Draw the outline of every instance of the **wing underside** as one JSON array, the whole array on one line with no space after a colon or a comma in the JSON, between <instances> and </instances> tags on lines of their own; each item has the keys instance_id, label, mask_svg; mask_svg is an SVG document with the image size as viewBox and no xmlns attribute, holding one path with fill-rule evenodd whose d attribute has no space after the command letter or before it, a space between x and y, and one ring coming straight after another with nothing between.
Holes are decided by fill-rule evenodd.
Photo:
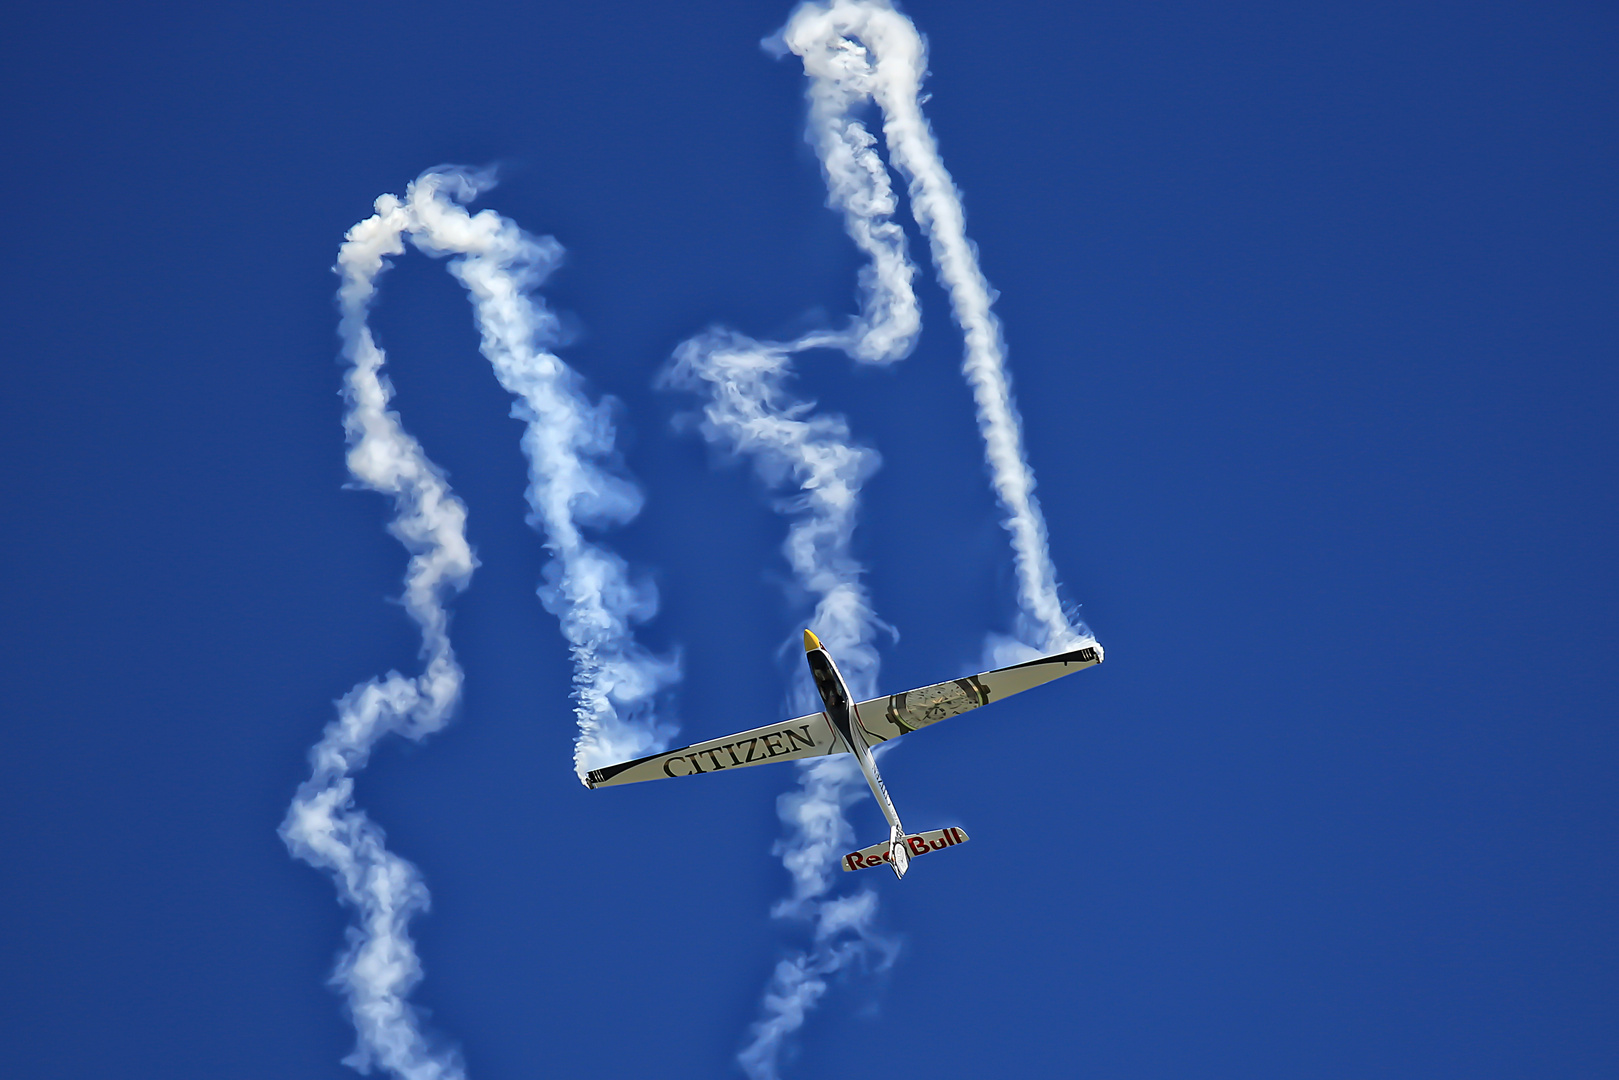
<instances>
[{"instance_id":1,"label":"wing underside","mask_svg":"<svg viewBox=\"0 0 1619 1080\"><path fill-rule=\"evenodd\" d=\"M971 676L858 703L857 708L861 726L874 742L885 741L1012 695L1101 662L1103 650L1094 643L1071 651Z\"/></svg>"},{"instance_id":2,"label":"wing underside","mask_svg":"<svg viewBox=\"0 0 1619 1080\"><path fill-rule=\"evenodd\" d=\"M835 734L823 713L815 713L712 740L591 771L586 776L586 785L592 788L719 771L759 764L821 756L846 750L843 743Z\"/></svg>"},{"instance_id":3,"label":"wing underside","mask_svg":"<svg viewBox=\"0 0 1619 1080\"><path fill-rule=\"evenodd\" d=\"M883 742L1101 662L1103 650L1093 643L1061 654L857 703L859 722L870 743ZM824 713L817 713L587 772L585 784L592 788L713 772L771 762L809 758L848 751Z\"/></svg>"}]
</instances>

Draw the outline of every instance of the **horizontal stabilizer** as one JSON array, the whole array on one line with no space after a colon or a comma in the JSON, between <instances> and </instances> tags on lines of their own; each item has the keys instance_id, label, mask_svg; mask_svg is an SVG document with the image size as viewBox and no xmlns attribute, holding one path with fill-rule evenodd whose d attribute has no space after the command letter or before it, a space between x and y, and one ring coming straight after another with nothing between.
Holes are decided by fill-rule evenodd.
<instances>
[{"instance_id":1,"label":"horizontal stabilizer","mask_svg":"<svg viewBox=\"0 0 1619 1080\"><path fill-rule=\"evenodd\" d=\"M966 842L969 838L963 829L956 827L906 835L904 842L911 859L958 844ZM891 865L890 842L886 840L879 843L845 855L842 868L846 871Z\"/></svg>"}]
</instances>

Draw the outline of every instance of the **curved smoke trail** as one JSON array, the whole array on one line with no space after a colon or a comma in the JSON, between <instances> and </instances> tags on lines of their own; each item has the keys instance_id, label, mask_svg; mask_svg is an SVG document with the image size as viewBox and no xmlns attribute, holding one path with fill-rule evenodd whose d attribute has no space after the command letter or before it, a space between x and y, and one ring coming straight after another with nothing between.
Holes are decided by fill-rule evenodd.
<instances>
[{"instance_id":1,"label":"curved smoke trail","mask_svg":"<svg viewBox=\"0 0 1619 1080\"><path fill-rule=\"evenodd\" d=\"M376 214L351 228L338 257L341 352L351 365L345 377L348 467L359 485L394 497L392 531L411 553L403 604L422 632L423 674L411 679L396 672L360 684L338 703L338 715L311 752L312 776L300 787L279 832L295 856L331 873L343 902L358 912L332 980L346 994L358 1044L345 1062L365 1072L376 1066L406 1080L461 1080L465 1073L455 1050L431 1045L406 997L422 975L407 924L428 906L428 892L412 864L386 850L383 831L353 804L353 774L363 768L374 744L391 731L418 740L445 726L459 698L462 676L448 639L445 597L466 584L476 562L465 537L465 508L389 406L392 390L381 372L385 359L366 322L387 259L405 253L404 239L433 256L454 255L449 268L469 291L484 352L502 384L519 398L513 413L528 424L522 443L530 462L530 519L554 555L540 593L547 608L559 617L574 660L578 770L658 749L673 730L654 713L655 695L679 676L675 662L653 656L633 640L632 626L656 613L656 594L631 578L623 559L584 538L580 528L627 521L640 510L640 493L617 469L609 402L590 404L575 373L542 346L555 335L555 319L529 295L561 257L561 247L548 238L534 238L490 210L470 215L461 204L492 185L490 174L438 168L412 182L403 200L388 194L376 200Z\"/></svg>"},{"instance_id":2,"label":"curved smoke trail","mask_svg":"<svg viewBox=\"0 0 1619 1080\"><path fill-rule=\"evenodd\" d=\"M727 331L712 331L680 346L664 384L704 395L700 431L710 444L750 461L758 475L773 489L797 489L776 507L792 519L783 548L798 585L815 598L809 627L839 659L839 666L857 699L874 696L879 658L872 641L882 625L872 609L860 565L850 552L862 484L878 468L878 454L854 443L842 417L812 413L813 406L787 394L791 352L802 343L764 343ZM897 947L874 930L878 897L867 888L851 896L828 898L838 858L854 838L843 809L867 795L863 778L851 755L836 755L800 765L798 788L780 797L777 810L790 833L775 848L792 878L793 890L771 913L812 923L812 947L777 964L762 1004L763 1016L738 1059L752 1080L774 1079L781 1047L824 993L831 974L876 952L881 966L891 962ZM814 711L819 701L805 671L800 670L793 694L795 711Z\"/></svg>"},{"instance_id":3,"label":"curved smoke trail","mask_svg":"<svg viewBox=\"0 0 1619 1080\"><path fill-rule=\"evenodd\" d=\"M929 124L922 110L921 84L926 72L926 48L913 23L883 0L836 0L829 4L801 4L772 44L799 55L811 80L812 124L815 105L824 96L845 109L867 98L880 107L890 162L907 179L912 215L928 239L937 275L950 297L954 316L965 337L964 371L972 390L994 489L1006 515L1004 524L1011 535L1018 580L1019 632L1029 646L1043 652L1057 651L1089 636L1084 627L1072 621L1061 600L1033 475L1022 446L1020 417L1013 398L1000 325L991 308L994 295L979 266L975 247L967 237L961 195L943 164Z\"/></svg>"},{"instance_id":4,"label":"curved smoke trail","mask_svg":"<svg viewBox=\"0 0 1619 1080\"><path fill-rule=\"evenodd\" d=\"M665 383L707 395L700 430L710 443L751 460L758 474L775 490L796 486L798 495L777 505L794 520L784 549L799 584L817 599L811 628L837 654L857 696L874 695L878 659L871 643L877 621L849 549L861 485L877 464L876 452L855 446L841 417L813 414L813 404L795 400L786 391L792 353L816 346L833 346L864 362L889 363L910 355L921 325L903 231L891 218L898 206L876 140L854 113L873 102L880 108L889 159L908 182L912 214L929 242L937 273L965 339L963 370L971 386L994 489L1006 515L1018 575L1019 641L992 634L986 650L997 664L1067 647L1089 634L1062 605L1006 368L1004 347L989 288L967 235L960 195L944 167L920 103L927 51L913 24L883 0L803 3L766 48L800 56L809 80L807 136L821 160L831 206L843 212L847 233L870 260L860 273L861 314L843 331L816 332L789 343L762 343L728 331L714 330L681 346ZM776 847L793 879L793 892L773 913L807 919L815 925L812 949L779 963L764 998L761 1018L739 1060L753 1080L774 1080L782 1047L827 989L827 977L878 947L889 963L895 948L874 932L875 893L828 899L836 857L852 836L842 810L865 794L849 762L837 757L801 767L799 788L780 799L779 811L790 832ZM812 710L812 694L801 680L798 705Z\"/></svg>"},{"instance_id":5,"label":"curved smoke trail","mask_svg":"<svg viewBox=\"0 0 1619 1080\"><path fill-rule=\"evenodd\" d=\"M406 997L422 973L408 929L409 919L428 907L428 894L415 867L386 849L382 830L353 805L353 773L363 768L374 744L391 731L418 740L443 727L459 697L462 677L447 636L446 594L464 587L476 563L465 536L465 509L390 408L391 389L380 373L385 359L365 320L387 258L404 253L403 235L412 225L412 212L391 195L377 199L376 214L351 228L339 256L342 354L352 364L345 377L348 466L358 485L392 496L396 514L389 528L412 554L405 578L404 605L422 631L423 674L411 679L396 672L359 684L338 703L338 715L311 752L312 776L299 789L279 832L295 856L331 873L343 902L357 910L357 921L331 981L345 992L357 1034L357 1047L345 1062L364 1072L376 1065L405 1080L459 1080L464 1074L455 1051L430 1046Z\"/></svg>"},{"instance_id":6,"label":"curved smoke trail","mask_svg":"<svg viewBox=\"0 0 1619 1080\"><path fill-rule=\"evenodd\" d=\"M480 347L503 387L517 398L512 414L527 424L521 443L529 462L529 523L544 534L553 557L539 593L548 611L558 617L573 659L575 709L580 733L576 742L575 767L580 778L590 769L654 752L664 747L675 728L656 714L657 695L680 678L677 660L657 657L635 641L633 627L655 615L659 598L650 580L633 578L623 558L584 537L582 528L626 523L637 515L643 502L639 489L624 476L616 456L611 400L592 406L576 373L542 345L556 337L556 318L529 293L560 260L561 248L552 239L531 237L513 222L487 209L472 215L461 205L492 185L489 175L439 169L411 184L410 202L419 223L411 237L418 247L434 255L453 255L449 269L467 288L481 336Z\"/></svg>"},{"instance_id":7,"label":"curved smoke trail","mask_svg":"<svg viewBox=\"0 0 1619 1080\"><path fill-rule=\"evenodd\" d=\"M875 696L879 659L872 640L881 627L861 580L863 569L850 553L861 487L879 465L877 452L855 445L842 417L813 413L814 406L788 394L792 354L815 347L833 347L864 363L893 363L912 353L921 325L903 229L891 219L898 203L874 138L854 113L867 95L863 58L849 52L836 79L815 79L810 85L808 136L822 162L830 206L842 212L847 233L869 260L859 275L861 313L842 331L817 331L787 343L760 342L733 332L715 329L681 345L664 377L665 384L704 396L700 429L706 440L729 454L748 458L768 486L797 493L776 504L792 520L783 549L798 584L815 599L810 628L833 651L856 697ZM877 897L870 889L830 898L836 862L854 837L843 810L866 795L864 780L850 757L838 756L800 765L798 787L778 800L778 811L789 832L775 847L792 879L792 894L774 907L773 916L807 921L813 928L810 948L778 963L762 1000L762 1014L738 1060L752 1080L774 1080L781 1050L825 992L830 977L853 962L891 964L898 946L876 931ZM815 693L801 670L793 694L798 710L814 710Z\"/></svg>"},{"instance_id":8,"label":"curved smoke trail","mask_svg":"<svg viewBox=\"0 0 1619 1080\"><path fill-rule=\"evenodd\" d=\"M339 703L339 715L312 752L313 775L300 789L281 832L293 853L330 872L359 917L333 980L346 991L360 1040L350 1064L381 1067L410 1080L457 1080L463 1073L454 1052L429 1047L405 998L421 973L406 926L428 897L413 866L386 851L381 831L352 805L352 775L387 731L419 739L443 726L458 699L461 677L447 638L446 594L465 585L475 562L464 536L464 509L388 407L389 392L366 318L376 279L406 237L429 254L457 256L450 265L472 296L484 350L527 425L530 519L554 554L540 597L561 622L574 659L578 771L662 748L672 730L657 718L654 700L679 675L676 662L651 655L634 641L632 627L655 612L657 596L617 556L584 538L579 527L626 521L639 510L639 493L617 470L608 407L588 403L572 370L540 345L555 331L553 317L527 295L561 255L555 242L533 238L489 210L469 215L461 205L489 184L486 175L439 169L413 183L404 201L384 195L374 216L352 229L340 255L342 317L351 469L359 484L394 496L397 514L390 528L411 552L404 603L423 633L424 672L413 680L395 673L361 684ZM799 487L779 508L794 517L785 550L800 584L818 598L812 627L839 655L858 695L873 692L878 659L870 644L877 622L848 548L861 484L876 465L876 453L853 445L842 419L817 415L785 392L792 353L816 346L838 347L857 360L887 364L911 353L920 325L902 229L891 220L897 204L875 138L852 113L870 101L880 107L889 161L907 179L910 204L966 342L963 364L1017 568L1020 642L994 648L996 660L1064 647L1089 634L1062 605L1011 389L993 296L965 232L965 212L920 106L926 49L913 25L883 0L804 3L768 46L800 56L809 79L809 135L822 161L830 201L870 263L861 271L861 314L847 327L776 345L716 331L682 345L667 380L709 395L703 430L709 440L750 458L770 485ZM826 978L876 948L887 963L894 948L874 932L875 893L828 899L833 861L850 836L842 809L864 794L849 763L838 757L810 764L778 807L791 832L777 847L794 881L793 894L773 912L814 922L814 947L777 967L742 1064L752 1078L774 1077L781 1047L826 989Z\"/></svg>"}]
</instances>

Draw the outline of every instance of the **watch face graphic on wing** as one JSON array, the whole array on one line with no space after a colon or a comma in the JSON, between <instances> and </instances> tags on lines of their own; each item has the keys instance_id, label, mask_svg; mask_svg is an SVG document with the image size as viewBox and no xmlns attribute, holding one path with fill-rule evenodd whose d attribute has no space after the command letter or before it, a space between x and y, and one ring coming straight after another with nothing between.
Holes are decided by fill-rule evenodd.
<instances>
[{"instance_id":1,"label":"watch face graphic on wing","mask_svg":"<svg viewBox=\"0 0 1619 1080\"><path fill-rule=\"evenodd\" d=\"M960 714L987 703L990 691L975 677L937 684L891 696L885 714L887 719L898 727L902 733Z\"/></svg>"}]
</instances>

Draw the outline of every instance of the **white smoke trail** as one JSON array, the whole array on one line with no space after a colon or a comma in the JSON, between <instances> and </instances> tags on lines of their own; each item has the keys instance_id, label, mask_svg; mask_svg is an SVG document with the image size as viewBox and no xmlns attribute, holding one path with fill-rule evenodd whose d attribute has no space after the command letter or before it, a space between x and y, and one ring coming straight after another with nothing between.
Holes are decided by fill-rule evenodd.
<instances>
[{"instance_id":1,"label":"white smoke trail","mask_svg":"<svg viewBox=\"0 0 1619 1080\"><path fill-rule=\"evenodd\" d=\"M847 233L870 260L860 273L861 314L843 331L812 332L791 343L763 343L726 331L712 331L681 346L665 383L707 395L701 430L708 442L749 458L764 481L777 489L795 485L799 494L777 505L793 519L784 550L799 585L816 599L810 627L836 656L857 697L873 697L879 660L871 641L880 626L860 579L863 570L849 552L860 487L878 464L876 452L855 446L841 417L812 414L813 405L792 399L786 392L791 354L814 347L836 347L859 361L890 364L911 354L921 326L904 232L891 218L898 203L872 135L852 113L866 95L862 58L850 53L842 69L844 80L819 79L810 86L808 137L820 157L832 207L842 212ZM843 810L867 794L853 759L841 756L801 765L798 788L778 799L778 811L789 832L774 848L792 877L793 893L774 908L773 915L812 923L811 948L778 964L762 1002L763 1015L738 1059L751 1080L774 1080L781 1051L826 990L828 978L851 963L865 962L875 953L879 967L892 962L897 946L876 932L877 897L870 890L830 899L833 866L854 837ZM793 696L799 709L813 709L814 692L802 671Z\"/></svg>"},{"instance_id":2,"label":"white smoke trail","mask_svg":"<svg viewBox=\"0 0 1619 1080\"><path fill-rule=\"evenodd\" d=\"M529 293L559 261L562 249L552 239L530 237L513 222L488 210L470 215L462 205L491 184L489 175L440 170L425 174L411 186L408 203L418 222L411 239L425 252L454 255L449 268L469 291L481 337L481 348L503 386L518 399L512 414L527 424L521 443L529 461L529 523L543 532L553 556L540 594L547 610L558 616L573 658L575 709L580 731L575 750L575 768L581 779L590 769L661 750L675 729L655 714L656 696L680 677L677 661L654 656L634 639L633 627L657 613L657 593L649 580L634 580L622 558L585 538L580 528L629 522L642 508L642 494L617 468L611 400L593 406L585 396L578 375L542 345L555 337L557 320Z\"/></svg>"},{"instance_id":3,"label":"white smoke trail","mask_svg":"<svg viewBox=\"0 0 1619 1080\"><path fill-rule=\"evenodd\" d=\"M428 894L414 866L385 849L383 831L353 804L353 774L363 768L374 744L391 731L418 740L444 726L458 699L462 678L447 637L446 593L464 587L476 563L464 532L465 509L388 405L392 391L380 372L385 359L366 323L367 310L388 257L403 254L402 234L411 224L411 212L389 195L377 200L377 213L351 229L339 255L342 353L352 363L345 379L348 466L358 485L393 496L396 515L389 529L412 554L405 578L404 606L422 631L423 674L412 679L394 672L358 685L338 703L338 716L311 752L312 776L299 789L279 833L294 855L332 874L342 900L357 911L357 923L348 932L349 945L332 978L345 993L359 1041L345 1062L364 1072L376 1065L405 1080L459 1080L464 1074L455 1051L430 1046L405 998L422 975L408 930L409 919L428 905Z\"/></svg>"},{"instance_id":4,"label":"white smoke trail","mask_svg":"<svg viewBox=\"0 0 1619 1080\"><path fill-rule=\"evenodd\" d=\"M859 361L888 364L911 354L921 327L904 232L891 218L898 204L874 138L852 113L868 94L863 59L850 52L841 68L843 80L819 79L810 84L808 136L821 160L832 207L842 212L847 233L870 260L860 273L861 314L843 331L812 332L791 343L762 343L728 331L710 331L679 348L665 383L706 395L701 431L710 443L751 459L756 471L773 489L796 487L798 494L777 504L793 521L783 548L798 584L816 600L810 627L837 657L856 697L874 696L879 660L871 641L880 627L850 548L861 486L878 465L876 452L854 445L842 417L812 414L813 405L793 399L786 391L792 353L815 347L837 347ZM778 964L762 1002L763 1015L738 1059L751 1080L774 1080L783 1047L825 992L828 978L851 963L865 962L875 953L879 967L892 962L897 946L876 932L877 897L871 890L829 899L836 861L854 837L843 810L867 794L853 759L841 756L801 765L798 788L778 799L778 811L789 832L775 847L792 879L792 894L773 908L773 916L805 920L813 925L811 948ZM813 710L814 691L801 671L794 693L796 707Z\"/></svg>"},{"instance_id":5,"label":"white smoke trail","mask_svg":"<svg viewBox=\"0 0 1619 1080\"><path fill-rule=\"evenodd\" d=\"M783 548L798 584L816 600L810 627L836 657L856 699L874 696L879 659L872 640L881 627L861 580L863 569L849 551L862 485L878 466L877 453L854 444L843 418L811 412L814 405L794 399L786 391L793 345L763 343L726 331L712 331L680 346L664 383L704 395L700 431L711 444L748 459L768 486L798 492L776 505L793 519ZM773 915L801 919L814 924L811 949L778 964L763 1002L764 1015L738 1059L752 1080L774 1080L781 1048L825 991L828 976L875 951L881 965L892 961L896 947L873 929L878 899L870 890L827 900L837 859L854 838L843 809L865 795L865 784L851 756L840 755L801 765L799 788L780 797L778 811L790 834L775 846L793 880L793 893L774 908ZM802 671L794 693L799 711L814 709L815 691Z\"/></svg>"},{"instance_id":6,"label":"white smoke trail","mask_svg":"<svg viewBox=\"0 0 1619 1080\"><path fill-rule=\"evenodd\" d=\"M489 175L439 168L411 183L404 200L384 194L372 216L351 229L338 255L341 351L351 366L345 377L348 465L358 484L393 496L397 512L390 528L412 554L405 580L404 606L422 630L424 673L413 679L395 673L360 684L339 702L339 714L311 753L312 775L299 789L279 832L295 856L329 872L358 918L332 980L346 994L358 1044L345 1062L365 1072L376 1066L406 1080L461 1080L465 1073L455 1051L429 1045L406 998L422 974L407 924L429 904L427 891L413 865L386 850L382 830L353 804L353 774L363 768L374 744L390 731L417 740L443 727L459 697L462 677L448 639L445 595L465 585L476 563L465 536L465 509L388 405L392 391L381 371L385 358L367 324L369 306L389 257L403 254L405 237L432 256L454 254L450 269L469 290L485 353L503 385L520 398L513 413L529 424L522 441L530 462L530 522L543 530L553 555L540 596L560 620L574 659L579 771L658 748L671 731L652 714L653 699L678 675L674 662L654 657L635 642L630 628L656 611L656 593L631 579L622 559L583 538L580 527L627 521L641 508L639 491L615 471L610 404L590 405L575 373L541 346L555 333L555 319L528 294L562 255L554 240L533 238L489 210L472 216L461 205L493 182Z\"/></svg>"},{"instance_id":7,"label":"white smoke trail","mask_svg":"<svg viewBox=\"0 0 1619 1080\"><path fill-rule=\"evenodd\" d=\"M908 256L904 230L891 219L898 206L886 167L875 149L877 141L852 113L867 96L870 73L858 55L846 51L828 63L839 72L840 79L815 79L808 90L809 114L806 135L817 151L828 187L828 205L843 212L847 234L870 260L858 273L863 311L843 333L811 333L796 343L799 348L823 345L839 348L862 362L889 363L910 355L922 325L913 287L915 268Z\"/></svg>"},{"instance_id":8,"label":"white smoke trail","mask_svg":"<svg viewBox=\"0 0 1619 1080\"><path fill-rule=\"evenodd\" d=\"M715 330L680 347L665 383L706 395L701 432L709 442L751 459L759 475L773 488L796 487L799 494L777 505L793 519L784 549L797 581L816 601L810 627L836 656L857 697L873 696L879 660L871 641L880 627L860 578L863 570L849 552L860 487L878 465L876 452L855 446L841 417L812 414L813 405L792 399L786 391L792 353L815 347L837 347L859 361L888 364L911 354L921 326L903 230L891 220L898 203L873 137L851 113L863 93L823 79L810 90L809 138L821 158L831 206L843 213L846 230L870 261L860 274L861 313L844 331L811 333L791 343L766 343ZM789 832L775 847L792 879L792 894L773 909L775 917L801 919L813 925L811 947L777 966L762 1002L763 1015L738 1059L752 1080L775 1080L781 1050L826 990L828 978L853 962L867 962L875 952L878 967L891 963L897 946L876 932L877 897L867 889L850 896L829 898L836 861L854 837L843 810L867 794L854 760L839 756L801 766L798 788L778 799L778 811ZM799 709L813 709L814 691L802 671L793 695Z\"/></svg>"},{"instance_id":9,"label":"white smoke trail","mask_svg":"<svg viewBox=\"0 0 1619 1080\"><path fill-rule=\"evenodd\" d=\"M929 241L938 277L950 296L954 316L965 337L964 372L971 386L994 489L1006 515L1004 524L1011 535L1018 580L1019 632L1030 647L1049 653L1090 636L1083 626L1072 621L1060 598L1032 472L1022 446L1021 422L1011 391L1000 324L991 309L994 295L979 266L975 247L967 237L961 197L941 159L929 124L922 112L921 84L926 72L926 46L911 21L883 0L834 0L830 4L806 3L797 8L774 42L801 57L812 82L811 105L824 100L845 111L867 96L881 108L890 161L907 178L912 214Z\"/></svg>"},{"instance_id":10,"label":"white smoke trail","mask_svg":"<svg viewBox=\"0 0 1619 1080\"><path fill-rule=\"evenodd\" d=\"M964 211L921 109L926 50L913 24L883 0L836 0L802 4L766 48L801 56L809 82L808 138L820 157L832 206L843 211L847 232L870 261L861 272L862 314L843 332L812 333L789 344L760 343L729 332L713 331L681 346L667 379L670 384L707 392L701 431L710 442L752 459L758 472L773 488L795 482L801 495L778 506L795 518L785 550L799 583L818 600L812 628L841 659L858 697L874 694L877 659L870 642L876 622L849 549L860 485L876 464L875 454L852 446L842 418L811 415L811 405L789 399L784 389L791 354L811 346L832 345L865 362L892 362L910 354L921 326L902 229L891 220L897 204L874 138L853 113L872 101L881 109L890 159L908 180L912 212L924 234L966 343L964 371L972 388L993 482L1012 540L1017 575L1021 641L992 634L985 650L996 664L1070 646L1087 635L1061 604L1031 470L1025 457L991 291L965 233ZM781 1048L826 990L826 978L879 943L890 961L894 951L874 935L875 894L826 900L836 856L852 837L842 809L863 795L850 762L836 757L802 769L799 790L782 797L779 810L791 833L776 848L794 879L794 893L774 911L815 922L814 948L779 965L763 1001L764 1016L738 1060L753 1080L775 1080ZM807 709L809 689L800 683L799 696Z\"/></svg>"},{"instance_id":11,"label":"white smoke trail","mask_svg":"<svg viewBox=\"0 0 1619 1080\"><path fill-rule=\"evenodd\" d=\"M842 418L812 414L813 405L792 399L785 390L792 354L813 347L835 347L864 362L891 363L911 354L921 324L903 230L891 220L898 203L874 138L851 113L861 94L824 79L811 90L809 136L822 161L831 206L842 212L847 232L870 261L860 272L861 313L845 330L812 332L791 343L767 343L716 330L682 345L664 383L706 395L701 431L709 442L751 459L759 475L773 488L795 486L800 494L777 505L793 519L784 550L799 585L816 599L810 627L835 654L857 697L874 695L878 660L871 638L880 626L860 579L863 570L849 552L860 487L879 462L875 452L854 445ZM778 812L790 832L775 848L793 880L792 895L777 905L772 914L811 922L814 932L810 949L778 965L762 1003L764 1015L738 1059L752 1080L774 1080L781 1049L826 989L826 979L844 967L877 954L879 966L892 962L896 946L874 930L878 898L870 891L828 899L834 864L853 836L843 809L867 794L853 759L839 756L801 766L798 788L778 800ZM802 671L794 695L800 709L813 709L814 691Z\"/></svg>"}]
</instances>

